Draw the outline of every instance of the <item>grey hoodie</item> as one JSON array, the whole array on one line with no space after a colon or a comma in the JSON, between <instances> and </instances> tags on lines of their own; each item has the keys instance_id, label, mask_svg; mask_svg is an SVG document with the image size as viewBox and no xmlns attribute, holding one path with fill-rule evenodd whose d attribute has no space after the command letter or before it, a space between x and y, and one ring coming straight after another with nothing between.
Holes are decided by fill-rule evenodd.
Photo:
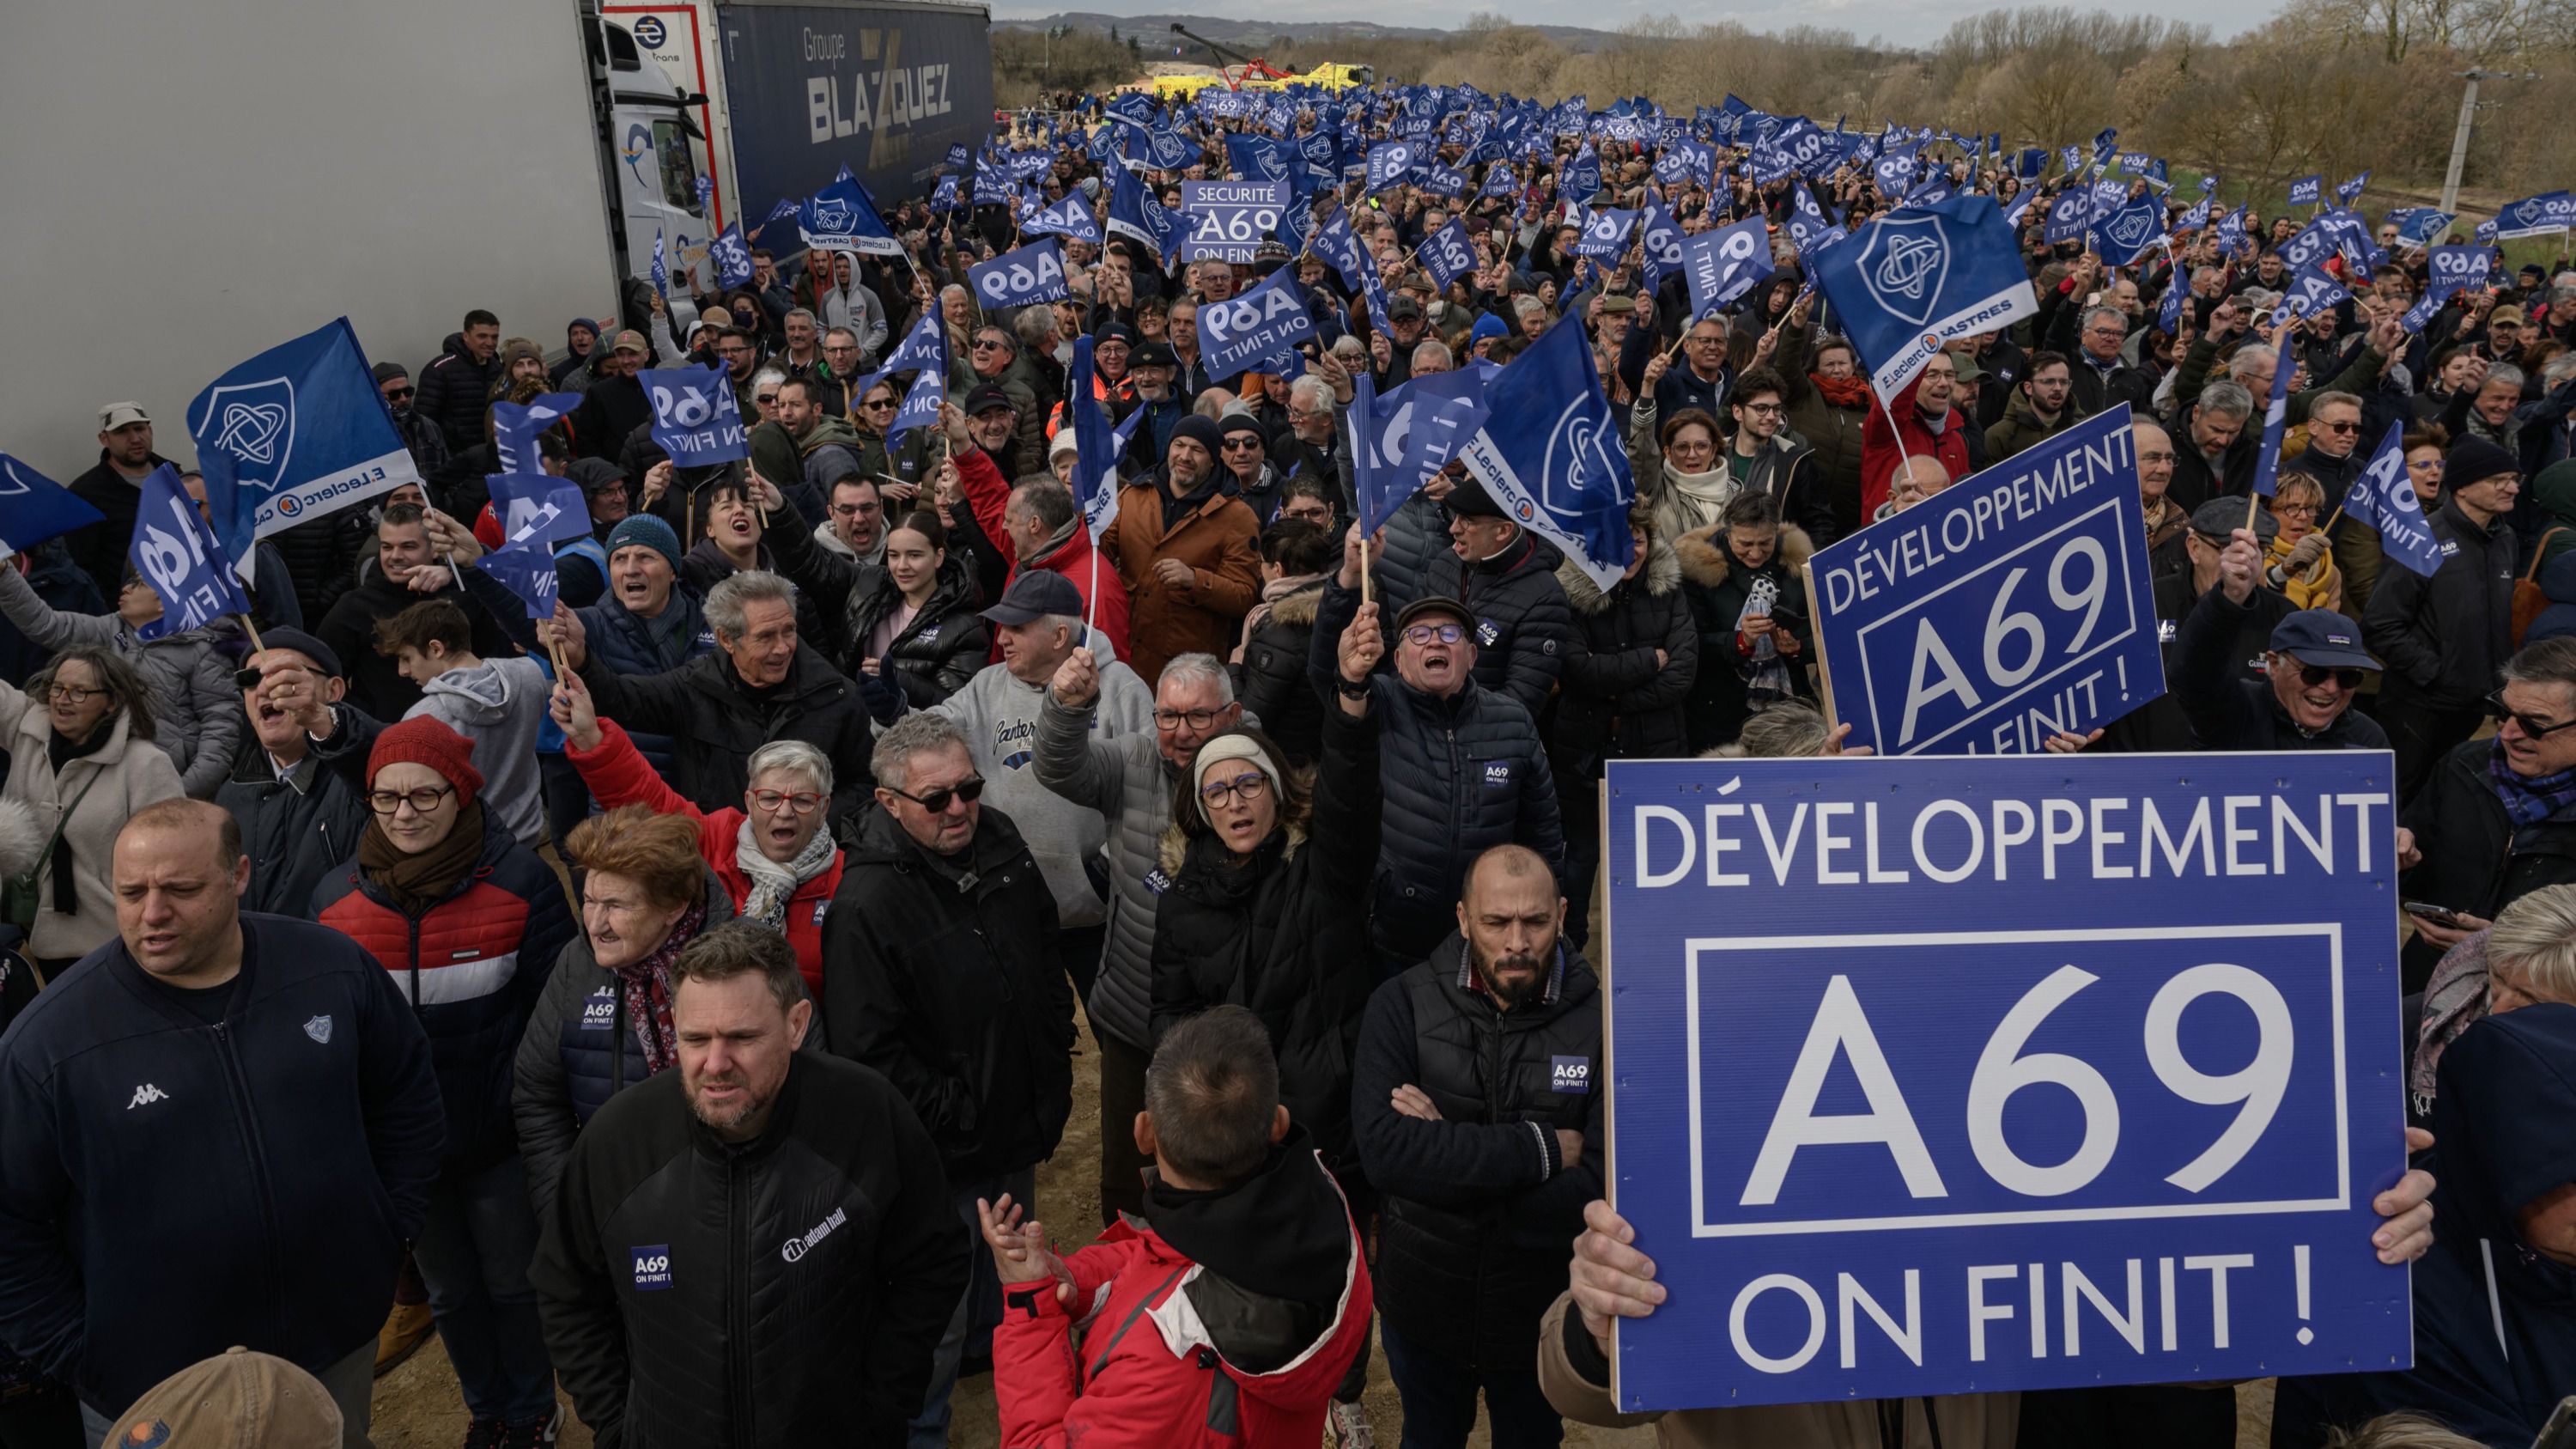
<instances>
[{"instance_id":1,"label":"grey hoodie","mask_svg":"<svg viewBox=\"0 0 2576 1449\"><path fill-rule=\"evenodd\" d=\"M1002 811L1019 830L1056 898L1061 924L1068 929L1098 926L1106 919L1106 903L1090 881L1085 862L1100 851L1109 833L1102 812L1092 804L1072 801L1042 785L1034 768L1039 717L1050 694L1045 686L1022 683L1003 664L991 664L933 711L948 716L965 736L978 773L987 781L983 802ZM1105 659L1099 667L1100 695L1089 738L1102 742L1139 734L1150 744L1154 737L1154 694L1128 665Z\"/></svg>"},{"instance_id":2,"label":"grey hoodie","mask_svg":"<svg viewBox=\"0 0 2576 1449\"><path fill-rule=\"evenodd\" d=\"M473 743L472 764L483 776L487 812L510 829L519 842L533 850L544 842L545 830L536 740L546 714L551 684L542 666L526 658L491 659L475 667L450 670L432 679L405 718L432 717L444 722Z\"/></svg>"}]
</instances>

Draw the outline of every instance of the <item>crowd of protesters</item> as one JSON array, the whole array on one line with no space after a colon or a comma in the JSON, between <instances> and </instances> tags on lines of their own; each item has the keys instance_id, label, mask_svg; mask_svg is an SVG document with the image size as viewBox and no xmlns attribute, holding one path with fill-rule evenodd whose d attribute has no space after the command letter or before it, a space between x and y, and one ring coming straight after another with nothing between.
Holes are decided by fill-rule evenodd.
<instances>
[{"instance_id":1,"label":"crowd of protesters","mask_svg":"<svg viewBox=\"0 0 2576 1449\"><path fill-rule=\"evenodd\" d=\"M23 551L2 574L0 861L20 946L1 977L0 1446L97 1445L192 1364L244 1344L312 1378L262 1380L366 1442L370 1380L436 1327L481 1446L552 1443L563 1394L600 1443L946 1443L958 1379L994 1373L1005 1445L1374 1442L1359 1391L1381 1350L1410 1446L1462 1446L1483 1402L1495 1445L1558 1444L1564 1418L1624 1425L1607 1388L1612 1319L1650 1313L1665 1293L1604 1196L1603 982L1588 962L1605 762L1697 754L1830 755L1801 562L2106 408L2131 409L2169 695L2057 750L2394 749L2414 1102L2419 1167L2378 1200L2380 1258L2416 1261L2417 1368L2281 1385L2275 1445L2412 1409L2487 1444L2524 1443L2576 1376L2576 1214L2561 1152L2576 1030L2576 279L2529 270L2400 325L2428 283L2423 248L2400 247L2296 348L2280 486L2247 524L2290 218L2254 219L2243 255L2203 230L2122 269L2042 234L2056 182L1950 161L1957 186L2043 195L2020 222L2039 315L1951 345L1890 408L1799 273L1788 184L1654 182L1652 147L1597 141L1608 202L1666 204L1687 233L1766 216L1780 273L1734 313L1695 318L1680 276L1645 290L1640 256L1581 260L1558 193L1576 137L1509 187L1465 202L1401 185L1350 211L1390 290L1383 330L1313 254L1172 264L1129 235L1066 244L1069 296L1003 313L979 308L963 270L1015 241L1009 206L888 211L902 256L762 250L741 287L686 272L615 320L463 317L438 358L375 373L422 480L270 539L252 621L145 639L163 604L123 561L139 483L160 463L151 407L102 406L98 464L73 485L108 521ZM1509 360L1557 325L1584 330L1635 470L1634 565L1604 589L1453 463L1370 538L1352 527L1355 389ZM1661 1431L1676 1446L2233 1444L2232 1395L2145 1387L1674 1413ZM556 552L563 605L535 624L474 562L494 546L492 403L582 393L541 442L541 467L579 484L592 529ZM1319 330L1292 376L1210 377L1195 314L1288 267ZM655 444L639 366L721 365L749 424L749 463L682 467ZM1098 1241L1059 1257L1033 1201L1073 1113L1078 1012L1098 1055ZM2373 440L2402 421L2407 468L2446 558L2420 576L2341 508ZM1074 338L1089 337L1109 417L1136 425L1105 534L1085 526L1063 406ZM937 301L953 361L936 424L888 431L914 379L872 369ZM1111 178L1073 136L1038 185L1107 212ZM1455 216L1475 238L1477 269L1438 288L1411 256ZM1863 167L1817 188L1847 226L1890 209ZM1226 174L1214 132L1203 157L1152 182ZM1585 1091L1550 1089L1567 1058L1591 1062Z\"/></svg>"}]
</instances>

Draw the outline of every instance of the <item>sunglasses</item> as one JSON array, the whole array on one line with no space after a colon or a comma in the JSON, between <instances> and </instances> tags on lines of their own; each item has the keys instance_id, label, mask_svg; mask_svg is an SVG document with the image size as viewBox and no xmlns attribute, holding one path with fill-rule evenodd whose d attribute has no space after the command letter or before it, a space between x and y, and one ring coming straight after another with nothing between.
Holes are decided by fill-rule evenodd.
<instances>
[{"instance_id":1,"label":"sunglasses","mask_svg":"<svg viewBox=\"0 0 2576 1449\"><path fill-rule=\"evenodd\" d=\"M775 393L756 395L755 400L756 404L762 406L771 406L777 402L779 396Z\"/></svg>"},{"instance_id":2,"label":"sunglasses","mask_svg":"<svg viewBox=\"0 0 2576 1449\"><path fill-rule=\"evenodd\" d=\"M1225 440L1223 450L1227 452L1250 451L1258 451L1263 447L1259 440L1248 437L1239 436Z\"/></svg>"},{"instance_id":3,"label":"sunglasses","mask_svg":"<svg viewBox=\"0 0 2576 1449\"><path fill-rule=\"evenodd\" d=\"M894 399L883 399L881 400L869 400L861 402L860 407L867 410L892 410L898 405Z\"/></svg>"},{"instance_id":4,"label":"sunglasses","mask_svg":"<svg viewBox=\"0 0 2576 1449\"><path fill-rule=\"evenodd\" d=\"M2313 425L2326 432L2338 435L2358 434L2361 425L2356 421L2351 422L2318 422Z\"/></svg>"},{"instance_id":5,"label":"sunglasses","mask_svg":"<svg viewBox=\"0 0 2576 1449\"><path fill-rule=\"evenodd\" d=\"M415 388L407 386L384 391L384 395L389 402L396 402L411 398L415 395Z\"/></svg>"},{"instance_id":6,"label":"sunglasses","mask_svg":"<svg viewBox=\"0 0 2576 1449\"><path fill-rule=\"evenodd\" d=\"M2357 668L2316 666L2302 663L2299 666L2302 686L2314 688L2331 680L2341 689L2348 691L2357 689L2363 681L2365 671Z\"/></svg>"},{"instance_id":7,"label":"sunglasses","mask_svg":"<svg viewBox=\"0 0 2576 1449\"><path fill-rule=\"evenodd\" d=\"M2555 723L2545 723L2530 716L2510 710L2504 702L2501 690L2487 696L2485 702L2490 714L2499 720L2511 720L2525 736L2536 739L2576 726L2576 717Z\"/></svg>"},{"instance_id":8,"label":"sunglasses","mask_svg":"<svg viewBox=\"0 0 2576 1449\"><path fill-rule=\"evenodd\" d=\"M975 802L980 796L986 783L981 777L971 777L952 787L941 787L917 796L893 787L886 787L890 792L916 804L932 814L945 814L952 801Z\"/></svg>"}]
</instances>

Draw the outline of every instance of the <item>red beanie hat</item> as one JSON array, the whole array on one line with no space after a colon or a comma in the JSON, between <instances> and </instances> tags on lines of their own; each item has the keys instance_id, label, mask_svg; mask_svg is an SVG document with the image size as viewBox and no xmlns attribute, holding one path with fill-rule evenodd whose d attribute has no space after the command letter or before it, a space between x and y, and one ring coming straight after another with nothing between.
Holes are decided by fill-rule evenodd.
<instances>
[{"instance_id":1,"label":"red beanie hat","mask_svg":"<svg viewBox=\"0 0 2576 1449\"><path fill-rule=\"evenodd\" d=\"M388 727L379 734L370 753L367 772L371 789L376 775L390 763L410 762L429 767L455 787L459 808L471 803L484 784L484 776L470 763L474 742L462 736L440 720L425 715Z\"/></svg>"}]
</instances>

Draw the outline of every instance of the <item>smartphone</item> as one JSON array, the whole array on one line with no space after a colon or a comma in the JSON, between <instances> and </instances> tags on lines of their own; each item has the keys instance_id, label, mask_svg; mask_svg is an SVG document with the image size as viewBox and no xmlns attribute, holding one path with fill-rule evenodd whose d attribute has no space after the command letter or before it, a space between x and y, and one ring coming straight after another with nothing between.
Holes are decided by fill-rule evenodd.
<instances>
[{"instance_id":1,"label":"smartphone","mask_svg":"<svg viewBox=\"0 0 2576 1449\"><path fill-rule=\"evenodd\" d=\"M2421 902L2403 902L2401 908L2406 913L2446 927L2463 928L2464 924L2459 913L2448 908Z\"/></svg>"},{"instance_id":2,"label":"smartphone","mask_svg":"<svg viewBox=\"0 0 2576 1449\"><path fill-rule=\"evenodd\" d=\"M2576 1397L2563 1398L2534 1441L2534 1449L2576 1449Z\"/></svg>"}]
</instances>

